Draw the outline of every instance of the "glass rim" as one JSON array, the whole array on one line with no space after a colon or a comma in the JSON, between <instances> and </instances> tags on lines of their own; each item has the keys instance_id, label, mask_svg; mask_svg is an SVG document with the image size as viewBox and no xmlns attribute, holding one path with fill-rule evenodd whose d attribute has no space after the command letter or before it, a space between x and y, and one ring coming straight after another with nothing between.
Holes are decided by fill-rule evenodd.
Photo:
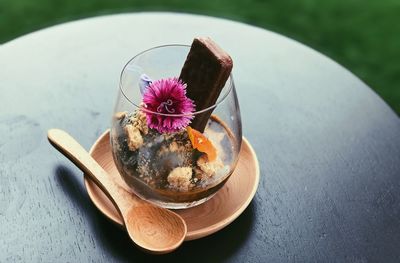
<instances>
[{"instance_id":1,"label":"glass rim","mask_svg":"<svg viewBox=\"0 0 400 263\"><path fill-rule=\"evenodd\" d=\"M137 108L147 113L161 116L176 117L186 117L193 116L215 109L218 105L222 103L231 92L233 88L234 84L232 73L230 73L226 83L225 82L224 88L228 83L228 89L222 97L217 99L217 101L212 105L204 109L192 112L193 113L183 113L179 114L167 113L163 113L152 111L139 104L139 105L131 100L125 93L123 89L122 81L123 75L124 77L125 70L131 62L143 54L151 51L157 49L165 48L170 47L183 47L190 48L190 45L180 44L167 44L165 45L161 45L150 48L145 50L138 53L129 60L124 66L120 74L119 87L120 91L127 101Z\"/></svg>"}]
</instances>

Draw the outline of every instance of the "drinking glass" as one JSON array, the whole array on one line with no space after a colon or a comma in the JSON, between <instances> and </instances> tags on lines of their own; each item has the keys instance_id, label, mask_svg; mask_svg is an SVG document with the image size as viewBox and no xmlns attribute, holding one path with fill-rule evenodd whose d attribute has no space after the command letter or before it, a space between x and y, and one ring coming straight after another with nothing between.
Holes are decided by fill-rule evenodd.
<instances>
[{"instance_id":1,"label":"drinking glass","mask_svg":"<svg viewBox=\"0 0 400 263\"><path fill-rule=\"evenodd\" d=\"M233 172L237 163L242 140L242 135L240 111L232 74L228 79L215 104L207 108L195 108L194 112L182 114L176 114L171 107L174 102L170 100L161 103L159 107L163 107L163 112L149 110L143 100L143 93L149 83L160 79L178 78L191 46L181 45L166 45L149 49L140 53L131 59L124 67L121 73L118 93L112 118L111 135L112 154L117 168L128 189L141 198L160 206L173 209L180 209L192 207L208 200L223 186ZM204 131L200 131L190 128L190 125L174 131L161 131L150 127L149 122L153 118L157 120L184 118L193 119L209 116Z\"/></svg>"}]
</instances>

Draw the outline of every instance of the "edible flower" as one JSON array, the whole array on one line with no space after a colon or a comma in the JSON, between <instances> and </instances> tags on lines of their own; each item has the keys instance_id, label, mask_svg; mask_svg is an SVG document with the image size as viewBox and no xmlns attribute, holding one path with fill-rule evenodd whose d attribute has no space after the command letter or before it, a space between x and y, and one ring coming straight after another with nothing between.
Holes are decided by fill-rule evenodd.
<instances>
[{"instance_id":1,"label":"edible flower","mask_svg":"<svg viewBox=\"0 0 400 263\"><path fill-rule=\"evenodd\" d=\"M142 97L145 92L148 86L152 83L152 79L148 76L146 74L142 74L139 79L139 85L140 91L142 95Z\"/></svg>"},{"instance_id":2,"label":"edible flower","mask_svg":"<svg viewBox=\"0 0 400 263\"><path fill-rule=\"evenodd\" d=\"M186 96L186 85L179 78L168 78L152 81L145 90L143 96L143 101L146 115L147 125L151 128L156 130L161 133L170 133L179 131L189 125L194 116L193 115L195 108L194 102Z\"/></svg>"},{"instance_id":3,"label":"edible flower","mask_svg":"<svg viewBox=\"0 0 400 263\"><path fill-rule=\"evenodd\" d=\"M217 156L216 149L210 140L200 132L190 127L187 127L187 132L193 148L196 149L201 152L206 153L209 161L211 162L215 160Z\"/></svg>"}]
</instances>

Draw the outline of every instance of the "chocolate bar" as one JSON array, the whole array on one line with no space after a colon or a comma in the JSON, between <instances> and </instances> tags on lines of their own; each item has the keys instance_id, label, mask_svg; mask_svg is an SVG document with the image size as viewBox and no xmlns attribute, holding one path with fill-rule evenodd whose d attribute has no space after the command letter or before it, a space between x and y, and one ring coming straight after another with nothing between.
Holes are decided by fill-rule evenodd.
<instances>
[{"instance_id":1,"label":"chocolate bar","mask_svg":"<svg viewBox=\"0 0 400 263\"><path fill-rule=\"evenodd\" d=\"M190 50L180 74L180 79L187 84L187 96L194 101L197 111L203 110L215 104L231 72L233 64L231 57L208 37L200 37L194 39ZM201 132L203 132L213 110L210 110L200 114L197 114L190 125L193 128Z\"/></svg>"}]
</instances>

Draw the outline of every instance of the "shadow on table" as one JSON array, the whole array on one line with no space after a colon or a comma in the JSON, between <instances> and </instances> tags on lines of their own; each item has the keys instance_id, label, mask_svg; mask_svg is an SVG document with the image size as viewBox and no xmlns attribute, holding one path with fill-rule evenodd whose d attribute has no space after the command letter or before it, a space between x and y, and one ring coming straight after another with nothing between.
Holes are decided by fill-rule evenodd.
<instances>
[{"instance_id":1,"label":"shadow on table","mask_svg":"<svg viewBox=\"0 0 400 263\"><path fill-rule=\"evenodd\" d=\"M172 253L160 256L150 255L143 252L136 248L125 231L112 223L100 212L91 203L84 187L80 182L77 175L72 172L67 166L59 165L56 169L56 178L65 191L75 204L80 206L81 210L90 219L91 229L97 245L101 245L104 252L114 259L128 261L133 260L136 262L139 260L155 262L160 261L164 262L168 261L185 260L185 262L212 262L225 260L233 256L239 250L241 246L248 237L253 224L254 216L254 208L252 202L249 206L238 219L220 231L210 236L197 240L184 242L181 247Z\"/></svg>"}]
</instances>

